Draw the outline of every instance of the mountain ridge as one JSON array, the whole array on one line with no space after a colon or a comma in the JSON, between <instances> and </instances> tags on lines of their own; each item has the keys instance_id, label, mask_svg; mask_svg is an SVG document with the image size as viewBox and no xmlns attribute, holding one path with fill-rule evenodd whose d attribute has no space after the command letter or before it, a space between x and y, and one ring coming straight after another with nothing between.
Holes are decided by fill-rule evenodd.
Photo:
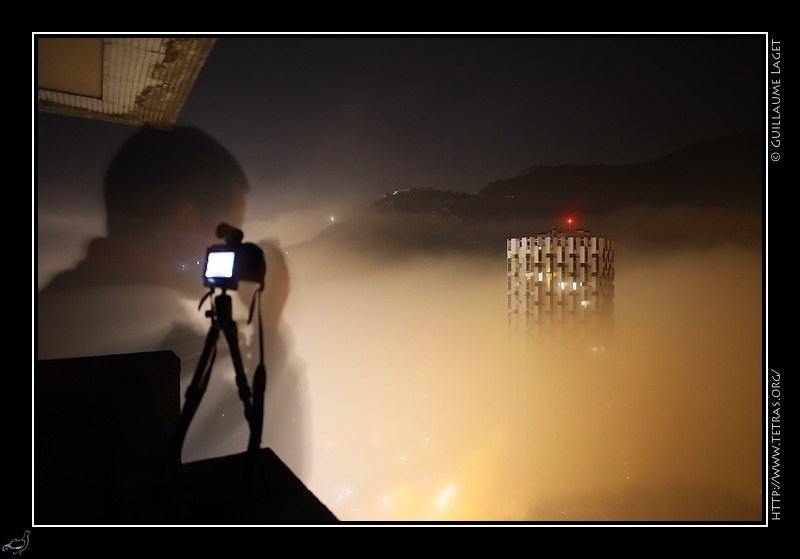
<instances>
[{"instance_id":1,"label":"mountain ridge","mask_svg":"<svg viewBox=\"0 0 800 559\"><path fill-rule=\"evenodd\" d=\"M582 165L538 166L525 169L515 177L493 181L479 190L478 195L537 197L544 203L555 202L546 190L556 188L566 188L570 197L578 198L589 204L584 210L604 210L620 205L620 200L626 200L624 205L659 204L669 203L678 197L690 205L719 205L749 207L762 202L757 187L763 178L763 162L758 130L749 130L723 138L697 143L644 163L629 165ZM601 187L605 192L591 192ZM564 194L557 192L559 202Z\"/></svg>"},{"instance_id":2,"label":"mountain ridge","mask_svg":"<svg viewBox=\"0 0 800 559\"><path fill-rule=\"evenodd\" d=\"M559 223L566 216L577 217L579 225L591 229L602 222L608 236L640 230L641 240L671 237L662 231L648 231L649 223L659 222L664 228L665 219L654 219L656 213L669 208L691 208L688 226L709 235L724 235L726 219L739 224L738 237L758 237L765 196L763 151L760 131L748 130L727 137L697 143L645 163L629 165L537 165L525 168L515 176L490 182L474 194L449 189L409 188L388 193L345 221L329 227L310 243L345 246L363 252L388 252L394 255L424 252L495 252L498 245L510 237L535 234Z\"/></svg>"}]
</instances>

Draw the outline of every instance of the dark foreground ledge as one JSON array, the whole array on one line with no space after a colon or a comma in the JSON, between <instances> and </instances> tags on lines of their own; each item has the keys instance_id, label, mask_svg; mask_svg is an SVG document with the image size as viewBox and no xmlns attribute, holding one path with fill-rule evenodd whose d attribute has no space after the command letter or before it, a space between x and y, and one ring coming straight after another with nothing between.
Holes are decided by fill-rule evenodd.
<instances>
[{"instance_id":1,"label":"dark foreground ledge","mask_svg":"<svg viewBox=\"0 0 800 559\"><path fill-rule=\"evenodd\" d=\"M164 483L163 469L168 439L180 416L180 362L173 352L148 353L38 361L34 379L34 524L39 525L301 525L337 523L337 519L305 486L270 448L260 449L256 458L245 453L181 464L173 477Z\"/></svg>"}]
</instances>

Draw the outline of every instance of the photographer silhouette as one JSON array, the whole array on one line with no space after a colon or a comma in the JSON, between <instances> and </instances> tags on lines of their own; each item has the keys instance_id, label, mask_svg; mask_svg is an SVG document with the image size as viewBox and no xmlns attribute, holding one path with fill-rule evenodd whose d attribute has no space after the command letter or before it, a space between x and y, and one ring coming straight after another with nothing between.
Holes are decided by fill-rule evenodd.
<instances>
[{"instance_id":1,"label":"photographer silhouette","mask_svg":"<svg viewBox=\"0 0 800 559\"><path fill-rule=\"evenodd\" d=\"M236 159L214 139L195 128L180 128L167 132L141 128L126 141L111 162L106 174L104 188L107 236L90 241L86 257L73 269L58 274L37 295L37 350L39 359L46 359L172 349L183 359L186 345L180 341L191 329L198 336L197 322L185 300L197 298L199 270L205 249L213 240L214 227L222 221L241 228L244 214L244 196L250 185Z\"/></svg>"},{"instance_id":2,"label":"photographer silhouette","mask_svg":"<svg viewBox=\"0 0 800 559\"><path fill-rule=\"evenodd\" d=\"M104 187L107 212L107 236L90 241L85 258L72 269L60 273L37 294L37 356L39 360L171 350L181 359L181 397L185 392L201 353L208 323L197 307L203 292L203 257L208 247L218 241L214 232L221 222L237 230L242 226L249 183L238 161L219 142L196 128L177 128L171 131L140 129L124 143L107 168ZM292 366L278 324L288 290L287 272L280 250L268 244L272 273L262 301L270 374L273 404L266 411L265 443L277 449L296 473L302 475L305 464L305 424L303 420L305 387L298 369ZM242 419L242 406L237 396L226 347L221 347L218 359L221 368L193 422L182 451L185 460L190 461L241 451L247 446L248 426ZM247 370L258 357L253 333L241 328L238 336ZM249 286L239 291L241 309L246 312Z\"/></svg>"}]
</instances>

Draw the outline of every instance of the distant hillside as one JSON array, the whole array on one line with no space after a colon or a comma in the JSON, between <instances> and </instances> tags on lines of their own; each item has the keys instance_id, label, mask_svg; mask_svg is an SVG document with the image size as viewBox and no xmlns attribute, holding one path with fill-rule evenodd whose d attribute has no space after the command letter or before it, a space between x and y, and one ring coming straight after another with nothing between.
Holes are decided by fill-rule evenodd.
<instances>
[{"instance_id":1,"label":"distant hillside","mask_svg":"<svg viewBox=\"0 0 800 559\"><path fill-rule=\"evenodd\" d=\"M582 165L538 166L523 170L515 177L491 182L479 191L479 196L492 197L514 197L518 202L538 212L578 211L584 213L643 205L721 206L735 208L762 208L764 164L761 138L758 131L752 130L729 137L697 144L652 161L636 165Z\"/></svg>"},{"instance_id":2,"label":"distant hillside","mask_svg":"<svg viewBox=\"0 0 800 559\"><path fill-rule=\"evenodd\" d=\"M494 255L508 237L534 234L560 224L560 220L571 214L582 218L581 226L608 236L636 233L638 240L677 240L677 228L700 230L705 237L733 234L727 221L735 221L737 237L755 238L760 232L760 215L765 195L763 151L758 131L747 131L730 137L699 143L652 161L636 165L570 165L529 167L514 177L490 182L476 194L428 188L411 188L386 194L363 211L344 222L326 229L313 243L317 245L339 245L367 253L399 255L423 252L481 252ZM689 221L680 224L674 210L668 219L664 211L669 208L688 208Z\"/></svg>"}]
</instances>

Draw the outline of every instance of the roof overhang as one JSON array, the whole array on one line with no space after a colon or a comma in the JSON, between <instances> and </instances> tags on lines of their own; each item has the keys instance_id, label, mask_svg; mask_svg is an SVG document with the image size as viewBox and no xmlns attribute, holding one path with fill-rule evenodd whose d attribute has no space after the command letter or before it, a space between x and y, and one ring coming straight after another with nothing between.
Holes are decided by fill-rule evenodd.
<instances>
[{"instance_id":1,"label":"roof overhang","mask_svg":"<svg viewBox=\"0 0 800 559\"><path fill-rule=\"evenodd\" d=\"M50 37L42 35L36 36L37 110L151 128L170 129L174 127L201 70L216 41L214 38L160 38Z\"/></svg>"}]
</instances>

